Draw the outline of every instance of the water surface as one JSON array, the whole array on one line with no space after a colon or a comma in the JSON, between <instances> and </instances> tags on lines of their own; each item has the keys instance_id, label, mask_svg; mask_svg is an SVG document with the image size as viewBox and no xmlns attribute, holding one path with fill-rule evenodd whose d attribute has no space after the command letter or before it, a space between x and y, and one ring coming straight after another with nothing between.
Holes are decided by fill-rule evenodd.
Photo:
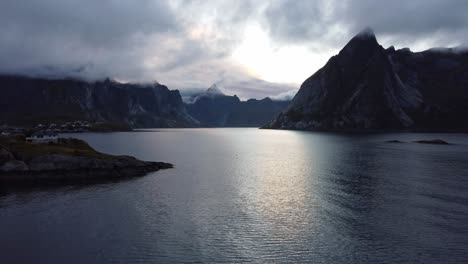
<instances>
[{"instance_id":1,"label":"water surface","mask_svg":"<svg viewBox=\"0 0 468 264\"><path fill-rule=\"evenodd\" d=\"M110 183L16 190L2 188L0 192L0 259L2 263L154 263L177 262L216 263L250 262L263 263L468 263L468 135L454 134L376 134L362 135L247 129L159 129L142 132L73 135L86 140L98 150L113 154L129 154L145 160L165 161L175 164L175 168L150 174L145 177ZM414 140L440 138L455 144L446 146L410 143ZM409 143L384 143L396 138Z\"/></svg>"}]
</instances>

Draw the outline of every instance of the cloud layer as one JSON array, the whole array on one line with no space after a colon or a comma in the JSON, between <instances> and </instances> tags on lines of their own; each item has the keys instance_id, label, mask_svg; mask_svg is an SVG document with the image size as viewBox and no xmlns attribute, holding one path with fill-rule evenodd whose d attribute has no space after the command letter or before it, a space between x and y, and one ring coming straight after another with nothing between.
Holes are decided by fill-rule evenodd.
<instances>
[{"instance_id":1,"label":"cloud layer","mask_svg":"<svg viewBox=\"0 0 468 264\"><path fill-rule=\"evenodd\" d=\"M119 80L143 82L156 80L174 89L203 88L215 83L223 86L226 90L243 98L273 96L297 89L300 83L324 64L330 55L336 53L352 36L365 27L372 27L383 46L409 47L415 51L436 46L465 46L468 42L468 1L458 0L446 0L380 1L376 0L344 1L273 0L269 1L242 0L236 1L185 0L169 1L147 0L136 1L126 0L45 0L37 1L15 0L2 0L0 6L0 72L53 76L66 75L90 79L99 79L109 76ZM241 46L244 57L236 57ZM256 34L265 37L257 41ZM261 40L262 46L255 46Z\"/></svg>"}]
</instances>

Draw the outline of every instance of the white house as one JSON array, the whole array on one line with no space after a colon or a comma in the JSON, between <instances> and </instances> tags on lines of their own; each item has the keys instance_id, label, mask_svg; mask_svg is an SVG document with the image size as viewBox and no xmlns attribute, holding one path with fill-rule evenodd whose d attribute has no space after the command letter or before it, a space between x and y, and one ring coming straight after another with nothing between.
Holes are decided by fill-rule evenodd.
<instances>
[{"instance_id":1,"label":"white house","mask_svg":"<svg viewBox=\"0 0 468 264\"><path fill-rule=\"evenodd\" d=\"M26 138L26 141L34 143L57 143L58 141L58 135L54 133L36 133L31 136Z\"/></svg>"}]
</instances>

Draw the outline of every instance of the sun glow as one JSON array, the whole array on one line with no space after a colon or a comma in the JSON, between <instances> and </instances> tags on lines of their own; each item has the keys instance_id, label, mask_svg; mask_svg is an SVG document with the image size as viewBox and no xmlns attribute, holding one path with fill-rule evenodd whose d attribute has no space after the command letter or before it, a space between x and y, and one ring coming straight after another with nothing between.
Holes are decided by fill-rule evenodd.
<instances>
[{"instance_id":1,"label":"sun glow","mask_svg":"<svg viewBox=\"0 0 468 264\"><path fill-rule=\"evenodd\" d=\"M284 83L292 83L299 84L321 67L322 67L329 55L327 54L316 54L312 52L306 47L294 45L280 46L274 46L269 38L267 33L261 29L260 25L254 25L246 28L242 42L233 53L232 57L235 61L248 69L248 71L253 73L255 77L271 82Z\"/></svg>"}]
</instances>

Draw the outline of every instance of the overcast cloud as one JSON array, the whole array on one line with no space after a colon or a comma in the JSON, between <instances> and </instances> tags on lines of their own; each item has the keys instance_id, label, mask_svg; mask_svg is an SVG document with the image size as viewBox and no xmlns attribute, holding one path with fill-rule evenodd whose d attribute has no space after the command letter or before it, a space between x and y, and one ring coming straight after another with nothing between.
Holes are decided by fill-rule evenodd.
<instances>
[{"instance_id":1,"label":"overcast cloud","mask_svg":"<svg viewBox=\"0 0 468 264\"><path fill-rule=\"evenodd\" d=\"M291 96L303 81L317 70L353 36L365 27L373 28L382 46L393 45L398 48L409 46L413 50L423 50L431 47L465 46L468 42L468 1L458 0L414 0L410 1L346 0L321 1L297 0L256 1L242 0L233 1L209 0L190 1L186 0L168 1L146 0L39 0L35 1L17 0L1 0L0 5L0 72L53 76L71 76L89 79L114 78L121 81L144 82L157 80L173 89L206 88L215 83L228 93L244 98L254 97L259 98L272 95Z\"/></svg>"}]
</instances>

